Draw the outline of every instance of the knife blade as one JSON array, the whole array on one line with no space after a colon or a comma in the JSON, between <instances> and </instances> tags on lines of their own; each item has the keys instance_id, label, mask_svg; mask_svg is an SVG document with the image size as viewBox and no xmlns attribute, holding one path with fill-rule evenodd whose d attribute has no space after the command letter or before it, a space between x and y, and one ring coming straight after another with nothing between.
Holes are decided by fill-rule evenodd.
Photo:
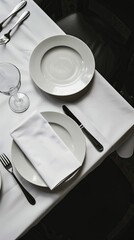
<instances>
[{"instance_id":1,"label":"knife blade","mask_svg":"<svg viewBox=\"0 0 134 240\"><path fill-rule=\"evenodd\" d=\"M64 113L65 111L65 114L72 118L79 126L83 132L90 141L99 152L102 152L104 148L103 147L101 143L88 131L78 119L68 108L66 105L64 105L62 106Z\"/></svg>"}]
</instances>

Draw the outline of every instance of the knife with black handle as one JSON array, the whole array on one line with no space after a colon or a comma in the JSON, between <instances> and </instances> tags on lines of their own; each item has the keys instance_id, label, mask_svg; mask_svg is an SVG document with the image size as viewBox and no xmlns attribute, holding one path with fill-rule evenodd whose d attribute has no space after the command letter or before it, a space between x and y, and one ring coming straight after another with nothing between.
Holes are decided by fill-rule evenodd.
<instances>
[{"instance_id":1,"label":"knife with black handle","mask_svg":"<svg viewBox=\"0 0 134 240\"><path fill-rule=\"evenodd\" d=\"M63 105L62 107L66 115L67 115L73 119L79 126L83 132L94 146L99 152L102 152L104 148L103 147L101 143L99 142L98 141L83 125L74 115L67 107L68 106Z\"/></svg>"}]
</instances>

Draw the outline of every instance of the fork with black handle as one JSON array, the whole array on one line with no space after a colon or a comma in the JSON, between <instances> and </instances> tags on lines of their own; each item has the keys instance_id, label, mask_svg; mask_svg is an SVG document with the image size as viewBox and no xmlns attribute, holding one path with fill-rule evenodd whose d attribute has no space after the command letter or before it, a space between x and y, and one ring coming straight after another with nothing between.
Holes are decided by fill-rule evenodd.
<instances>
[{"instance_id":1,"label":"fork with black handle","mask_svg":"<svg viewBox=\"0 0 134 240\"><path fill-rule=\"evenodd\" d=\"M4 153L0 155L0 160L3 165L6 169L7 171L11 173L19 185L28 201L29 201L30 204L34 205L36 202L32 195L27 191L19 181L13 172L13 168L11 163L8 157L4 154Z\"/></svg>"}]
</instances>

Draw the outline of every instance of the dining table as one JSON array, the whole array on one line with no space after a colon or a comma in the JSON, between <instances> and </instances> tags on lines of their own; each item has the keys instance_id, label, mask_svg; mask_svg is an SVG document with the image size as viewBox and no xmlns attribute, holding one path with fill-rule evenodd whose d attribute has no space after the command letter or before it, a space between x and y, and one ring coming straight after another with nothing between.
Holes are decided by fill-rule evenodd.
<instances>
[{"instance_id":1,"label":"dining table","mask_svg":"<svg viewBox=\"0 0 134 240\"><path fill-rule=\"evenodd\" d=\"M7 44L0 45L0 62L9 62L15 65L20 70L21 76L21 86L19 91L25 92L29 98L30 102L29 108L22 113L16 113L11 110L8 103L9 96L0 93L0 154L4 153L8 156L10 160L14 162L15 154L12 153L13 149L13 140L11 136L11 130L28 117L35 111L37 111L45 114L47 112L57 113L65 116L62 106L65 105L74 113L81 122L104 147L103 151L99 152L96 149L85 135L83 135L86 146L86 150L83 163L79 171L71 178L52 190L49 189L43 185L34 184L34 181L29 181L20 173L14 165L14 172L23 185L34 197L36 201L36 205L30 205L24 196L17 183L10 173L0 164L0 240L13 240L18 239L25 234L43 218L61 201L63 201L69 192L83 179L100 165L104 160L108 156L115 151L123 158L127 158L133 155L134 149L134 109L108 82L99 72L95 69L91 80L83 90L71 95L59 96L50 93L40 88L33 80L33 76L31 76L30 61L32 54L36 47L42 42L52 37L67 36L50 17L32 0L28 0L25 8L20 11L6 23L0 33L0 37L11 28L25 10L30 11L30 15L13 33L10 40ZM20 0L0 0L0 23ZM29 172L26 168L23 170Z\"/></svg>"}]
</instances>

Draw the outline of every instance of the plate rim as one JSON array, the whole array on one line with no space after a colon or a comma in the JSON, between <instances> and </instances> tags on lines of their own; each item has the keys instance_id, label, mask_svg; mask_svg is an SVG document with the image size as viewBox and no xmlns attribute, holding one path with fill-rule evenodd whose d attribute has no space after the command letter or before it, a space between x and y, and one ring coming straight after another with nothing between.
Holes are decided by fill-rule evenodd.
<instances>
[{"instance_id":1,"label":"plate rim","mask_svg":"<svg viewBox=\"0 0 134 240\"><path fill-rule=\"evenodd\" d=\"M83 155L82 164L80 168L73 174L72 174L70 178L69 178L65 181L63 183L68 181L69 180L78 173L83 165L85 159L86 153L86 140L81 130L77 124L69 117L63 113L58 112L54 111L42 111L39 113L43 114L41 113L48 114L56 114L61 115L65 117L67 119L72 123L75 124L72 126L74 126L78 129L80 134L81 134L83 145L83 150L84 148ZM22 177L27 181L35 185L35 186L39 186L43 187L48 188L48 187L42 179L41 185L40 183L36 183L29 179L24 176L16 166L15 162L14 164L13 150L14 144L19 148L15 142L14 143L14 139L12 142L11 151L11 158L14 166L17 171L20 175ZM60 124L58 125L61 125L64 129L65 127L65 126ZM67 128L66 129L69 133L69 130ZM49 120L48 121L49 123Z\"/></svg>"},{"instance_id":2,"label":"plate rim","mask_svg":"<svg viewBox=\"0 0 134 240\"><path fill-rule=\"evenodd\" d=\"M64 97L65 96L70 96L82 91L84 89L87 87L93 78L95 71L95 59L91 49L89 48L87 44L80 39L71 35L66 35L62 34L64 35L55 35L47 38L41 41L34 49L31 54L29 64L29 69L30 75L34 83L42 90L47 93L51 95ZM42 87L38 79L44 79L42 76L41 71L39 66L41 62L43 56L51 49L58 46L65 46L70 47L74 50L80 55L83 56L84 54L84 57L88 63L86 63L87 70L89 68L90 62L92 58L92 65L93 70L91 71L91 75L92 76L88 77L88 81L82 84L81 85L77 90L74 87L73 91L69 89L70 93L66 93L66 91L59 90L62 91L59 93L58 94L56 89L55 92L49 90ZM47 50L43 51L43 54L41 50L40 56L38 56L40 47L45 44L49 43L51 41L55 42L52 44L55 44L51 47L49 48L47 45ZM77 44L81 46L78 49ZM38 62L38 58L40 58L40 63ZM40 74L39 75L37 78L36 74ZM63 43L56 43L58 42L62 41L61 42ZM74 46L69 46L72 45L72 42ZM33 69L33 64L35 65ZM67 86L64 87L67 89ZM36 62L36 64L33 63Z\"/></svg>"}]
</instances>

